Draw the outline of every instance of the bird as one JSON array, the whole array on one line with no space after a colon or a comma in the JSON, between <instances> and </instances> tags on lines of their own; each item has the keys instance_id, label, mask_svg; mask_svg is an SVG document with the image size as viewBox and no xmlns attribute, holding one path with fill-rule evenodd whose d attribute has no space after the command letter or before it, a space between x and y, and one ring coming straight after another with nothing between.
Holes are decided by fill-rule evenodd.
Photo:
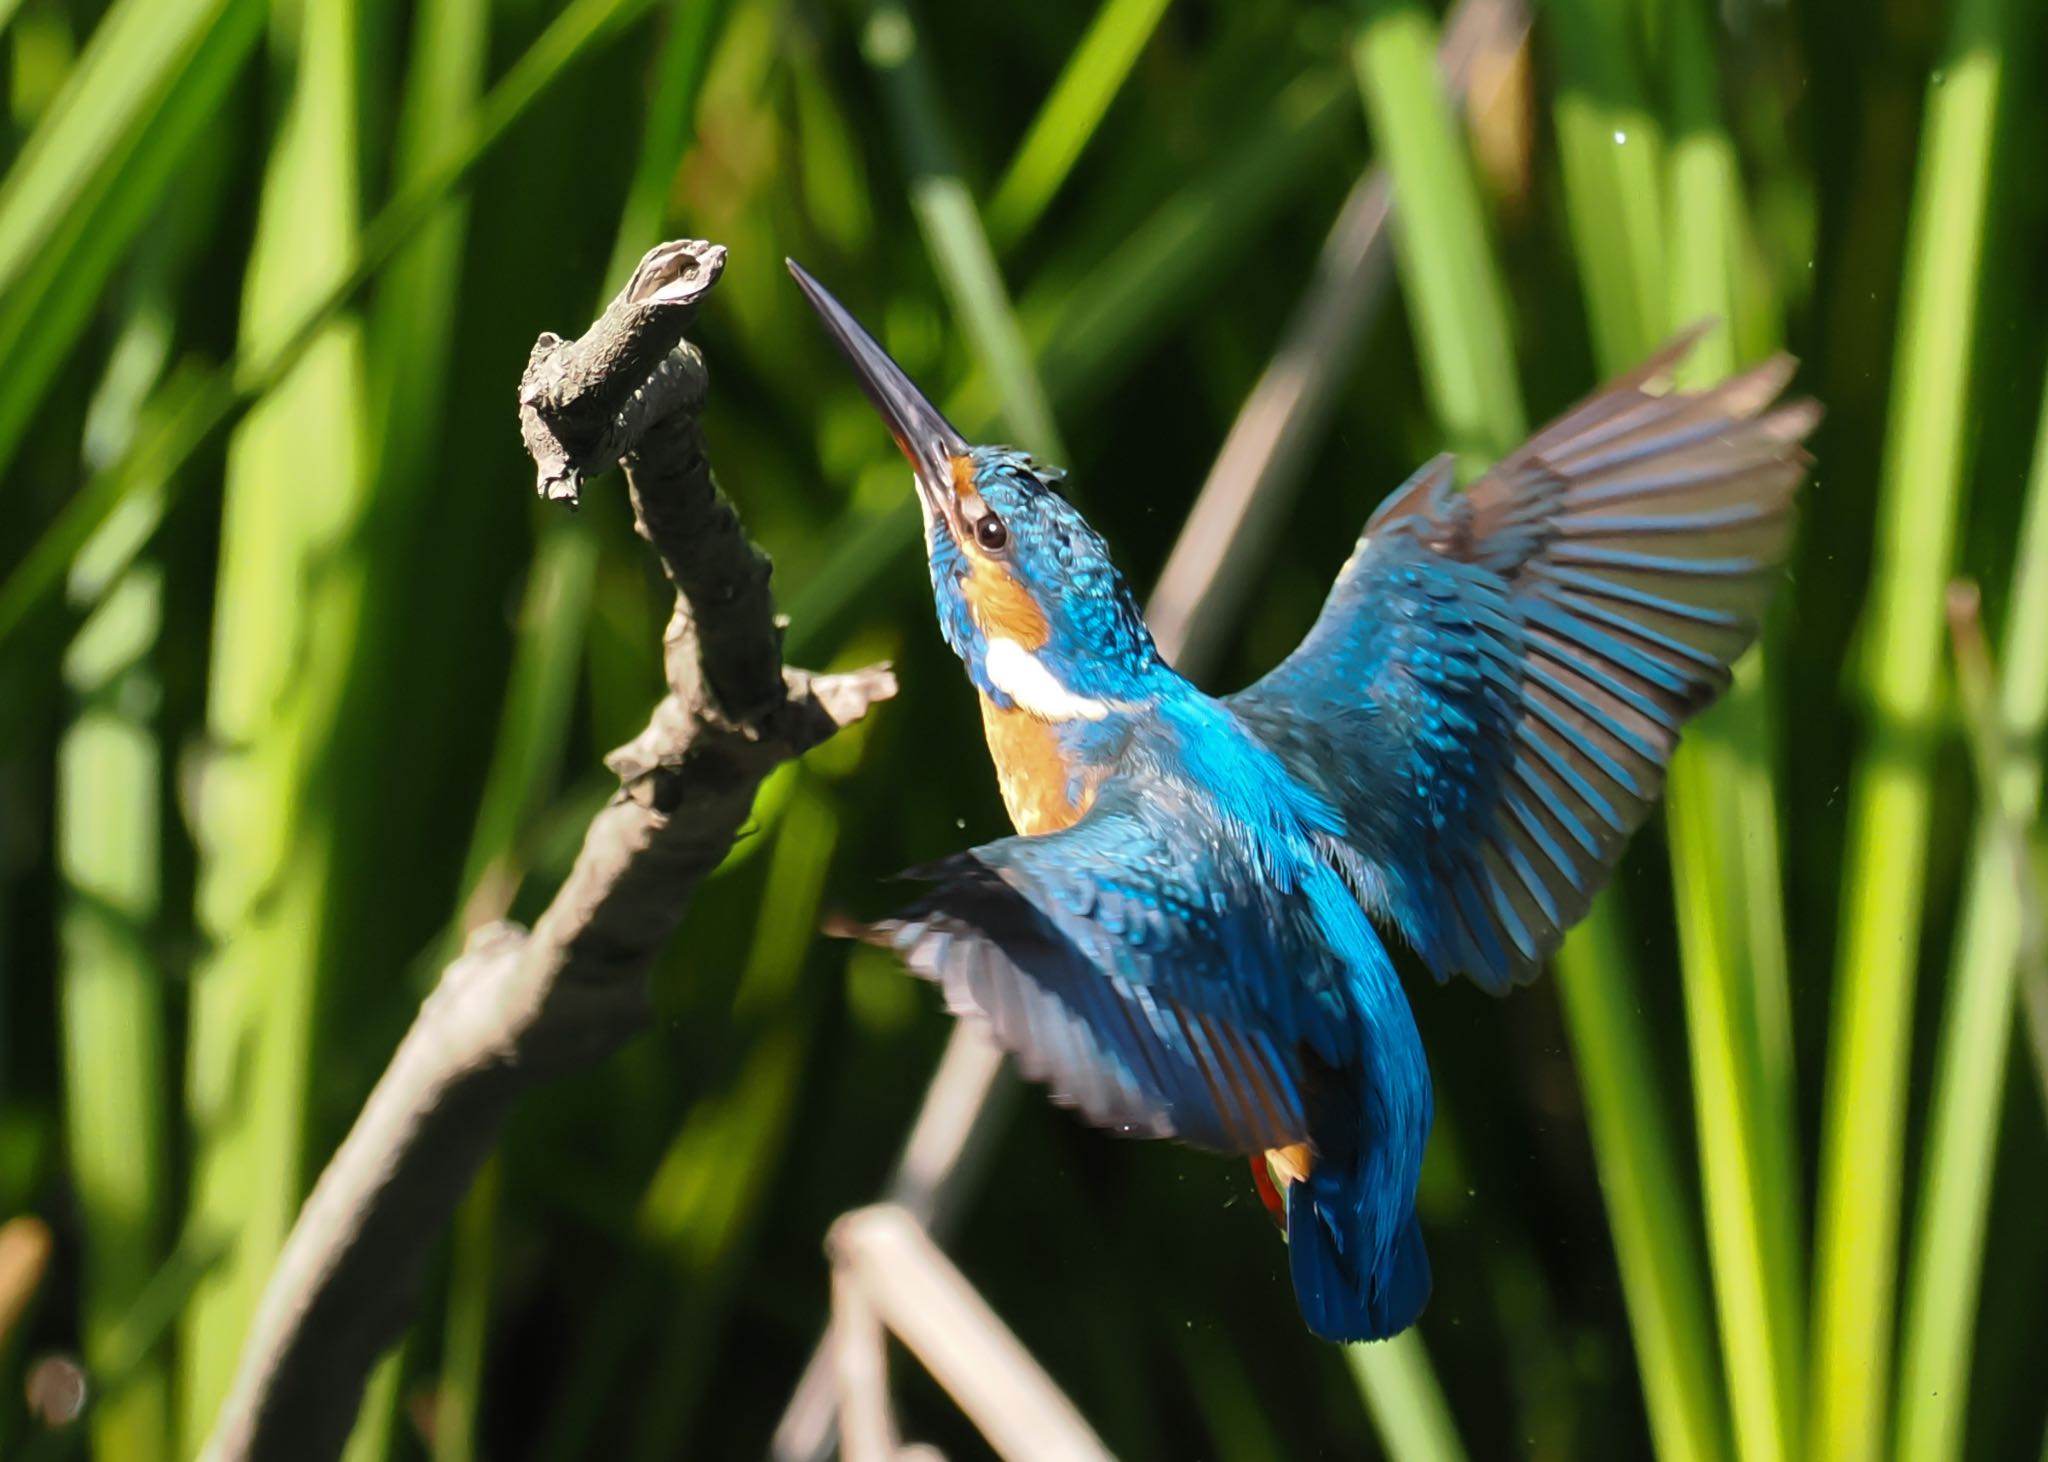
<instances>
[{"instance_id":1,"label":"bird","mask_svg":"<svg viewBox=\"0 0 2048 1462\"><path fill-rule=\"evenodd\" d=\"M1416 1322L1433 1286L1415 1195L1435 1109L1431 1072L1392 950L1405 943L1440 984L1460 973L1493 994L1530 982L1588 907L1658 798L1681 728L1724 690L1782 571L1818 403L1781 399L1796 364L1783 354L1698 392L1670 385L1697 328L1571 408L1461 490L1450 453L1424 464L1374 510L1299 648L1236 694L1210 696L1168 664L1104 541L1067 498L1063 472L1011 447L970 444L830 292L792 260L790 269L912 468L939 627L977 693L988 750L1015 833L908 871L923 892L887 918L834 928L893 952L961 1017L979 1022L1026 1076L1096 1127L1246 1156L1277 1193L1292 1286L1307 1329L1332 1343L1387 1339Z\"/></svg>"}]
</instances>

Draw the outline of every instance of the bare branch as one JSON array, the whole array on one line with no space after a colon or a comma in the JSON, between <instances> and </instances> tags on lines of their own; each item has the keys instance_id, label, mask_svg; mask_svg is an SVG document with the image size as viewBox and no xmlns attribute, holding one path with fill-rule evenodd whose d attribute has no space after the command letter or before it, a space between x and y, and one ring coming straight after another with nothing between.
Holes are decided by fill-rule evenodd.
<instances>
[{"instance_id":1,"label":"bare branch","mask_svg":"<svg viewBox=\"0 0 2048 1462\"><path fill-rule=\"evenodd\" d=\"M835 1270L832 1287L832 1318L828 1334L839 1398L841 1452L846 1462L894 1462L901 1450L889 1396L885 1331L877 1314L850 1270Z\"/></svg>"},{"instance_id":2,"label":"bare branch","mask_svg":"<svg viewBox=\"0 0 2048 1462\"><path fill-rule=\"evenodd\" d=\"M522 1092L548 1078L599 1061L647 1024L646 970L680 919L695 884L725 856L765 776L894 693L887 667L830 677L785 668L768 588L769 567L713 483L697 426L707 380L700 355L681 335L723 267L724 249L698 241L656 247L590 331L573 343L545 334L531 356L519 393L521 424L546 497L575 503L583 479L623 459L639 532L655 547L678 596L662 653L669 691L640 735L607 758L623 785L592 823L572 871L530 934L506 923L482 929L440 979L302 1211L269 1282L206 1457L224 1459L334 1457L345 1441L368 1369L410 1312L426 1257Z\"/></svg>"},{"instance_id":3,"label":"bare branch","mask_svg":"<svg viewBox=\"0 0 2048 1462\"><path fill-rule=\"evenodd\" d=\"M897 1336L953 1398L998 1455L1007 1459L1063 1459L1068 1462L1108 1459L1110 1453L1069 1400L907 1211L884 1203L845 1215L836 1222L826 1243L834 1263L836 1295L842 1279L850 1280L873 1318Z\"/></svg>"}]
</instances>

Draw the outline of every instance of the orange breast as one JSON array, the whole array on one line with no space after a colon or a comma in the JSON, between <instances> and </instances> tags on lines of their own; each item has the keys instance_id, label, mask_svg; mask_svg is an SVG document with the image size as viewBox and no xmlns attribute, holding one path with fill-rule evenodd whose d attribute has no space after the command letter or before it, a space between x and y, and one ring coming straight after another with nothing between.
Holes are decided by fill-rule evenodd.
<instances>
[{"instance_id":1,"label":"orange breast","mask_svg":"<svg viewBox=\"0 0 2048 1462\"><path fill-rule=\"evenodd\" d=\"M1018 709L1001 709L984 694L981 699L985 735L1005 803L1017 831L1028 836L1069 827L1085 813L1093 798L1093 785L1083 785L1078 802L1069 798L1069 768L1058 742L1057 728Z\"/></svg>"}]
</instances>

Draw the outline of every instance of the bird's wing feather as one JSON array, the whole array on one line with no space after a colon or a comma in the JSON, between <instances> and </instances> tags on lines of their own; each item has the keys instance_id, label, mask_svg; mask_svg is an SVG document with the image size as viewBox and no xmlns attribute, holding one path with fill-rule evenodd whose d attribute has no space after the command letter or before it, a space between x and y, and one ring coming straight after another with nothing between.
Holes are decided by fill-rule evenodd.
<instances>
[{"instance_id":1,"label":"bird's wing feather","mask_svg":"<svg viewBox=\"0 0 2048 1462\"><path fill-rule=\"evenodd\" d=\"M1106 783L1090 812L1069 830L986 845L912 872L933 885L921 900L858 933L901 956L912 971L940 985L954 1014L980 1018L1022 1071L1097 1125L1136 1135L1168 1136L1222 1151L1254 1152L1305 1140L1300 1052L1304 1046L1334 1066L1348 1053L1328 1048L1345 1023L1317 1019L1316 1002L1342 1010L1335 988L1318 989L1314 951L1296 913L1270 901L1264 882L1196 801L1140 792L1127 778ZM1285 981L1242 977L1286 969Z\"/></svg>"},{"instance_id":2,"label":"bird's wing feather","mask_svg":"<svg viewBox=\"0 0 2048 1462\"><path fill-rule=\"evenodd\" d=\"M1657 796L1681 725L1722 691L1730 663L1751 643L1791 531L1791 500L1809 460L1799 445L1820 416L1809 400L1773 406L1793 367L1782 356L1703 393L1652 392L1690 342L1687 337L1566 413L1462 493L1453 492L1448 458L1429 464L1378 508L1304 643L1266 678L1229 700L1233 710L1344 814L1365 901L1400 924L1440 979L1461 970L1495 991L1532 978L1597 892Z\"/></svg>"}]
</instances>

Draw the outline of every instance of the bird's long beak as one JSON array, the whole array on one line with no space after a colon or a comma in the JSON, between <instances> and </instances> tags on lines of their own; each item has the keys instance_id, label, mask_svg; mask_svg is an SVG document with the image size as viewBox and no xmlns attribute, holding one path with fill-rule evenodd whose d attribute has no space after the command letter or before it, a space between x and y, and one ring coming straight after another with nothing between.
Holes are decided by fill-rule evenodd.
<instances>
[{"instance_id":1,"label":"bird's long beak","mask_svg":"<svg viewBox=\"0 0 2048 1462\"><path fill-rule=\"evenodd\" d=\"M928 514L954 524L958 511L952 464L970 450L964 439L872 337L821 284L793 260L786 260L789 269L852 366L860 385L886 423L896 443L915 470L918 491Z\"/></svg>"}]
</instances>

